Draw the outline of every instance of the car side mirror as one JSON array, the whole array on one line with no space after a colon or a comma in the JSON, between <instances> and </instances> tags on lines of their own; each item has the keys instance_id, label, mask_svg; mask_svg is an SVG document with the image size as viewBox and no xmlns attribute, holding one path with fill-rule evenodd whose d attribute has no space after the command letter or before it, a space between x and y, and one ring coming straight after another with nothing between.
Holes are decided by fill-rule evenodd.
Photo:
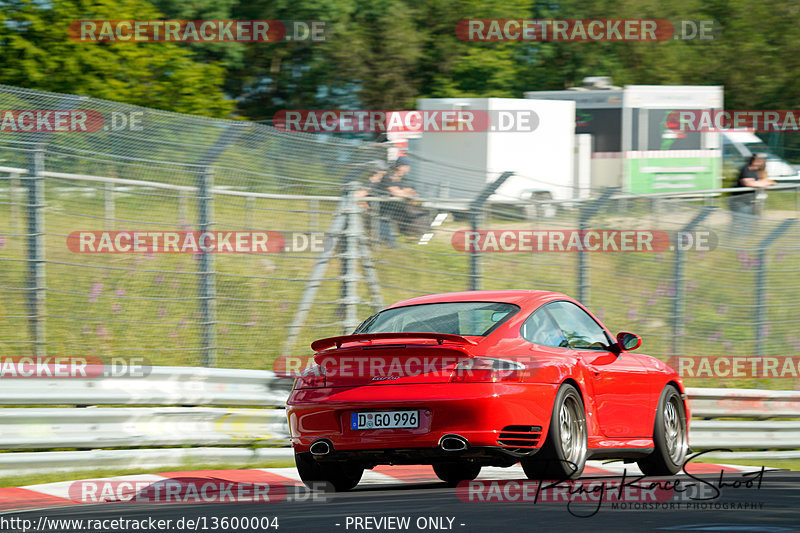
<instances>
[{"instance_id":1,"label":"car side mirror","mask_svg":"<svg viewBox=\"0 0 800 533\"><path fill-rule=\"evenodd\" d=\"M618 346L621 352L626 351L631 351L637 349L641 345L642 341L641 337L635 334L626 332L619 332L616 337Z\"/></svg>"}]
</instances>

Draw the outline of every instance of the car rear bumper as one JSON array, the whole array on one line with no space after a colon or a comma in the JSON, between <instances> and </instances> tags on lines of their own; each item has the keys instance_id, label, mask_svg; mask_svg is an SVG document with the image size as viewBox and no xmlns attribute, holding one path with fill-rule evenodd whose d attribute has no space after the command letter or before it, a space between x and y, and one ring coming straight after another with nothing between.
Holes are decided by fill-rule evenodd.
<instances>
[{"instance_id":1,"label":"car rear bumper","mask_svg":"<svg viewBox=\"0 0 800 533\"><path fill-rule=\"evenodd\" d=\"M444 384L375 384L363 387L307 389L293 391L287 404L291 441L296 452L308 452L312 443L325 438L333 448L328 457L316 459L359 458L377 463L431 462L454 457L517 457L536 453L544 441L558 384L498 383L448 383ZM360 430L350 428L350 417L353 412L376 411L382 410L419 410L419 427L407 429L378 429ZM439 445L445 435L458 435L468 442L468 450L446 453Z\"/></svg>"}]
</instances>

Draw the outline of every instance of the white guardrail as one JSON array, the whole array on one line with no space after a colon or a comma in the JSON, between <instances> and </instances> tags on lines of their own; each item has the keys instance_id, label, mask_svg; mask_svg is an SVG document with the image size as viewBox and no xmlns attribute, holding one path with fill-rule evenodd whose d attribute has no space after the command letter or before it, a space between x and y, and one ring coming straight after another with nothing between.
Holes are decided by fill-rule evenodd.
<instances>
[{"instance_id":1,"label":"white guardrail","mask_svg":"<svg viewBox=\"0 0 800 533\"><path fill-rule=\"evenodd\" d=\"M131 378L59 379L4 379L0 390L0 431L0 476L43 471L103 468L151 468L197 464L256 464L260 462L291 459L284 405L293 380L278 377L271 371L172 367L154 367L147 377ZM770 419L779 418L800 418L800 391L688 388L692 417L690 443L694 450L717 448L761 451L738 451L714 456L733 458L800 458L800 421ZM77 451L45 451L66 448Z\"/></svg>"}]
</instances>

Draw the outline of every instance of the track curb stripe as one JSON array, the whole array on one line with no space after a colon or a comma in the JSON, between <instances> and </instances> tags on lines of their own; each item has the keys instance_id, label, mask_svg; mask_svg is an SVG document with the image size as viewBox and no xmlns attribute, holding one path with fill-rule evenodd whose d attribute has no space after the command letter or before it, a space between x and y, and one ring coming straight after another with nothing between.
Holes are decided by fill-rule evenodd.
<instances>
[{"instance_id":1,"label":"track curb stripe","mask_svg":"<svg viewBox=\"0 0 800 533\"><path fill-rule=\"evenodd\" d=\"M228 482L252 482L284 484L288 487L303 485L295 468L265 468L255 469L189 471L176 471L101 478L94 478L19 487L0 488L0 512L19 511L36 508L47 508L84 504L69 498L69 489L72 484L83 481L123 481L157 483L166 479L210 479ZM365 485L387 485L409 483L427 483L439 481L429 465L411 465L389 466L380 465L371 471L365 471L363 481ZM636 464L606 463L599 461L588 461L584 474L593 475L619 476L626 470L628 475L640 475ZM757 472L761 467L699 463L691 463L687 470L692 474L728 472ZM485 467L478 479L526 479L519 464L509 468Z\"/></svg>"}]
</instances>

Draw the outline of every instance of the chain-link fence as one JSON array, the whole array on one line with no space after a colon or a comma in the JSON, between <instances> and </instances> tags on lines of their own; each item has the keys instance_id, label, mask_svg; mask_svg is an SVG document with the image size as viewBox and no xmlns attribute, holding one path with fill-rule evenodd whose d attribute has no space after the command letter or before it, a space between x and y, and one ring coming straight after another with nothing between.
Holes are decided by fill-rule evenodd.
<instances>
[{"instance_id":1,"label":"chain-link fence","mask_svg":"<svg viewBox=\"0 0 800 533\"><path fill-rule=\"evenodd\" d=\"M800 224L793 223L800 207L800 188L770 191L763 217L730 213L724 195L710 195L698 200L625 196L608 191L591 191L589 200L512 202L493 194L480 203L475 186L458 188L463 201L452 199L459 183L475 183L482 170L437 166L435 174L411 183L428 197L390 202L367 192L374 162L387 160L383 144L282 132L264 125L187 116L85 98L0 87L0 109L13 110L19 127L22 110L52 111L29 132L4 123L0 138L0 355L142 355L154 364L268 368L280 353L307 353L310 340L347 331L382 305L419 294L476 289L540 289L561 291L584 301L611 329L635 331L646 339L642 351L664 358L677 354L793 355L800 351L800 323L795 306L800 296ZM282 231L285 245L268 253L81 253L70 248L68 236L77 232L210 232ZM605 252L569 248L535 252L486 246L478 253L462 246L467 232L502 234L509 231L582 236L593 230L665 231L670 244L653 251ZM49 131L58 110L85 110L93 121L90 130ZM711 235L711 247L683 245L676 233ZM445 181L450 189L447 199L435 198ZM401 212L415 219L385 222Z\"/></svg>"}]
</instances>

